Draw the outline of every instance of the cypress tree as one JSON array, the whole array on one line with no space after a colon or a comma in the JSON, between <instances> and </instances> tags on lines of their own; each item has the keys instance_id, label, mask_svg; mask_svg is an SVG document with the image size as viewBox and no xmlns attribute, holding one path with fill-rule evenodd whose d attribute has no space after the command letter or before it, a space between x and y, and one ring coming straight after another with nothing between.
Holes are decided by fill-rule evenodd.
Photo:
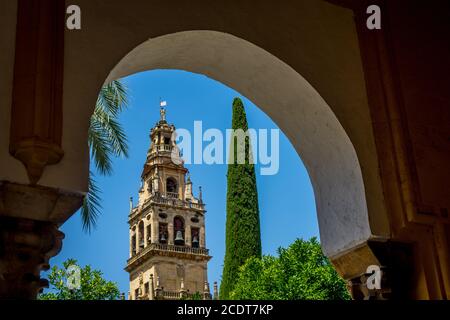
<instances>
[{"instance_id":1,"label":"cypress tree","mask_svg":"<svg viewBox=\"0 0 450 320\"><path fill-rule=\"evenodd\" d=\"M249 162L249 158L251 154L251 142L248 136L245 139L245 164L237 164L237 143L231 142L230 148L234 148L234 152L230 149L230 156L234 156L234 162L229 161L227 175L226 240L226 248L222 278L220 289L220 299L228 299L236 281L239 267L245 263L248 258L253 257L261 258L261 247L260 228L258 200L256 179L254 165ZM247 133L248 127L245 110L241 99L235 98L233 102L232 129L236 130L241 129Z\"/></svg>"}]
</instances>

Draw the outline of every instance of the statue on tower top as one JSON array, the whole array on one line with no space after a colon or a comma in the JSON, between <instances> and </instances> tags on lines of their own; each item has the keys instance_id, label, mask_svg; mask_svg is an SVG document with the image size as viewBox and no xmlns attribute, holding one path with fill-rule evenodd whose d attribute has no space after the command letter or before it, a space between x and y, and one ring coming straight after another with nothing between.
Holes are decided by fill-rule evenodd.
<instances>
[{"instance_id":1,"label":"statue on tower top","mask_svg":"<svg viewBox=\"0 0 450 320\"><path fill-rule=\"evenodd\" d=\"M165 101L161 101L160 104L160 121L161 121L165 122L166 120L166 112L165 107L167 106L167 102Z\"/></svg>"}]
</instances>

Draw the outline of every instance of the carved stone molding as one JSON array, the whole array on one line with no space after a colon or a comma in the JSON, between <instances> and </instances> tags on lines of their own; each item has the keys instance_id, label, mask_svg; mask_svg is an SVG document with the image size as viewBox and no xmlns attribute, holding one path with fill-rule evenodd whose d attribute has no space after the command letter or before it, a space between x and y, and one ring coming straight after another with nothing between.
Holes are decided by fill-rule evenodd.
<instances>
[{"instance_id":1,"label":"carved stone molding","mask_svg":"<svg viewBox=\"0 0 450 320\"><path fill-rule=\"evenodd\" d=\"M70 192L48 187L24 185L4 181L0 181L0 299L35 299L39 291L47 285L47 281L40 278L40 271L49 269L49 259L54 256L60 251L64 234L57 228L70 217L82 204L83 194Z\"/></svg>"},{"instance_id":2,"label":"carved stone molding","mask_svg":"<svg viewBox=\"0 0 450 320\"><path fill-rule=\"evenodd\" d=\"M14 74L10 132L10 154L22 162L26 168L30 183L35 184L39 181L45 166L59 162L64 154L61 148L62 126L62 105L64 42L64 1L54 0L18 0L18 6Z\"/></svg>"},{"instance_id":3,"label":"carved stone molding","mask_svg":"<svg viewBox=\"0 0 450 320\"><path fill-rule=\"evenodd\" d=\"M67 220L81 205L83 200L83 194L79 193L71 192L49 187L25 185L4 181L0 181L0 217L4 216L34 220L51 222L61 224Z\"/></svg>"},{"instance_id":4,"label":"carved stone molding","mask_svg":"<svg viewBox=\"0 0 450 320\"><path fill-rule=\"evenodd\" d=\"M58 163L63 156L64 152L60 147L53 143L46 142L35 138L30 139L23 139L11 146L10 152L14 157L22 162L26 168L30 183L32 184L36 184L42 175L45 166Z\"/></svg>"},{"instance_id":5,"label":"carved stone molding","mask_svg":"<svg viewBox=\"0 0 450 320\"><path fill-rule=\"evenodd\" d=\"M415 253L412 244L390 241L380 241L370 240L364 245L349 252L345 255L331 260L338 271L347 280L349 290L354 300L379 300L392 299L401 300L413 298L413 294L414 262ZM367 282L371 273L367 273L369 266L378 266L381 271L380 287L377 289L368 289Z\"/></svg>"},{"instance_id":6,"label":"carved stone molding","mask_svg":"<svg viewBox=\"0 0 450 320\"><path fill-rule=\"evenodd\" d=\"M64 234L57 229L57 225L53 223L25 219L5 217L0 217L0 299L35 299L37 295L44 287L48 287L48 281L40 278L40 271L49 269L49 259L60 252L62 245L62 241Z\"/></svg>"}]
</instances>

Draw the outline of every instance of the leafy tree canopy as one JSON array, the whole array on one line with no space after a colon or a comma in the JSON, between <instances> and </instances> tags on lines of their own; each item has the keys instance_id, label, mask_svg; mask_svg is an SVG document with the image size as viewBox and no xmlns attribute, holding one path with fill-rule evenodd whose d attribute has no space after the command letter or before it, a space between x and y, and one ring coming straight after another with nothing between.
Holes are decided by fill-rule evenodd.
<instances>
[{"instance_id":1,"label":"leafy tree canopy","mask_svg":"<svg viewBox=\"0 0 450 320\"><path fill-rule=\"evenodd\" d=\"M52 268L49 276L50 288L51 292L39 294L39 300L117 300L120 296L120 292L116 283L114 282L105 280L101 271L100 270L92 269L90 265L87 265L79 268L80 274L79 289L70 289L69 283L75 284L76 280L73 278L77 275L69 268L74 265L77 266L77 261L73 259L68 259L63 264L62 268L55 266Z\"/></svg>"},{"instance_id":2,"label":"leafy tree canopy","mask_svg":"<svg viewBox=\"0 0 450 320\"><path fill-rule=\"evenodd\" d=\"M350 295L346 287L346 283L337 273L327 258L323 254L319 243L316 238L312 238L308 241L298 239L287 248L278 248L278 257L266 255L261 258L254 257L247 260L245 264L239 268L239 275L234 288L230 295L231 299L239 299L262 300L266 299L275 300L350 300Z\"/></svg>"}]
</instances>

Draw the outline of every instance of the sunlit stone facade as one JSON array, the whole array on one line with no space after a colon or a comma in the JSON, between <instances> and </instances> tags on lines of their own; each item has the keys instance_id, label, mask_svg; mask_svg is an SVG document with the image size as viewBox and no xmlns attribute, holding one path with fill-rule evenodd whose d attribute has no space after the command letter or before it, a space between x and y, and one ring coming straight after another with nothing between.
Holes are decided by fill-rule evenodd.
<instances>
[{"instance_id":1,"label":"sunlit stone facade","mask_svg":"<svg viewBox=\"0 0 450 320\"><path fill-rule=\"evenodd\" d=\"M130 286L129 299L180 299L193 297L207 299L211 298L207 274L207 263L211 257L206 247L205 236L205 205L202 200L201 187L197 197L193 196L192 184L188 171L181 160L177 157L179 152L174 141L174 135L175 127L165 120L166 110L161 108L161 118L152 129L150 135L151 143L141 177L142 181L137 205L133 207L133 199L130 199L129 225L130 229L130 254L126 268L130 275Z\"/></svg>"}]
</instances>

